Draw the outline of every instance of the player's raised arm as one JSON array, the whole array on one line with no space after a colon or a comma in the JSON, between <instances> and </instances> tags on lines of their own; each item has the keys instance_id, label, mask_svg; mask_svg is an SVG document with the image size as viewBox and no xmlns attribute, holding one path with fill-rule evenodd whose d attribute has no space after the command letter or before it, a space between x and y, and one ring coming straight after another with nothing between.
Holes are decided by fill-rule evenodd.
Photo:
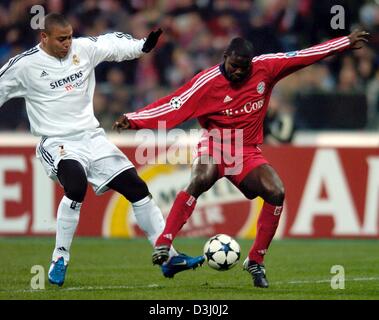
<instances>
[{"instance_id":1,"label":"player's raised arm","mask_svg":"<svg viewBox=\"0 0 379 320\"><path fill-rule=\"evenodd\" d=\"M159 29L156 31L151 31L147 38L137 39L128 34L120 32L116 32L110 33L96 37L80 38L75 40L82 42L88 49L94 67L104 61L116 61L118 62L126 60L132 60L138 58L144 54L150 52L155 47L163 30Z\"/></svg>"},{"instance_id":2,"label":"player's raised arm","mask_svg":"<svg viewBox=\"0 0 379 320\"><path fill-rule=\"evenodd\" d=\"M0 70L0 107L8 100L15 97L24 97L26 94L26 88L24 84L22 73L24 63L23 59L27 59L28 56L33 54L39 50L36 48L32 48L32 49L16 56L8 61Z\"/></svg>"},{"instance_id":3,"label":"player's raised arm","mask_svg":"<svg viewBox=\"0 0 379 320\"><path fill-rule=\"evenodd\" d=\"M173 93L158 100L142 108L135 112L125 114L119 117L112 127L117 130L130 129L143 129L141 128L157 129L160 122L164 122L167 129L168 128L172 128L189 119L193 118L199 101L200 96L196 95L191 99L185 95L191 88L192 80L178 89Z\"/></svg>"},{"instance_id":4,"label":"player's raised arm","mask_svg":"<svg viewBox=\"0 0 379 320\"><path fill-rule=\"evenodd\" d=\"M140 129L145 128L154 129L158 128L159 122L164 120L166 128L172 128L190 119L196 118L207 112L209 113L209 109L212 105L209 101L210 97L206 93L212 85L212 80L221 74L218 65L198 74L188 82L173 93L158 100L144 107L136 112L128 113L119 117L113 125L113 129L121 130L126 129Z\"/></svg>"},{"instance_id":5,"label":"player's raised arm","mask_svg":"<svg viewBox=\"0 0 379 320\"><path fill-rule=\"evenodd\" d=\"M269 70L273 80L277 81L286 76L302 68L312 64L334 54L340 53L348 49L358 49L362 47L364 43L368 41L367 39L370 34L365 31L354 31L348 36L336 38L306 49L285 53L267 54L255 57L252 62L265 61Z\"/></svg>"}]
</instances>

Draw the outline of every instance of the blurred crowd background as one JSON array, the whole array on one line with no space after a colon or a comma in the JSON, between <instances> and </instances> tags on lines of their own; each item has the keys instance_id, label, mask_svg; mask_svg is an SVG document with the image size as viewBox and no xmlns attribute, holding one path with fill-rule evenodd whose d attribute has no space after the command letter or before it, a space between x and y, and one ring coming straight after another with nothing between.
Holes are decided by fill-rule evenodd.
<instances>
[{"instance_id":1,"label":"blurred crowd background","mask_svg":"<svg viewBox=\"0 0 379 320\"><path fill-rule=\"evenodd\" d=\"M273 143L290 141L295 130L377 130L379 125L379 1L287 0L132 0L128 1L112 0L38 0L0 0L0 65L4 65L13 56L39 43L38 33L30 28L30 7L36 4L43 5L47 13L58 12L64 13L74 27L74 37L94 36L114 31L129 33L136 38L143 38L153 29L161 27L164 31L157 47L153 52L137 60L119 63L103 63L96 68L97 85L94 102L96 116L106 130L110 130L113 122L122 113L132 111L154 101L186 82L198 72L222 61L223 51L233 37L242 35L253 43L257 55L266 53L291 51L308 47L332 38L345 35L358 28L369 31L371 35L369 45L360 50L351 51L337 57L332 57L302 70L279 82L273 92L265 126L267 141ZM15 99L6 103L0 111L0 130L23 131L29 127L22 99ZM330 22L334 15L330 9L335 5L342 5L345 11L345 29L332 29ZM186 128L197 126L196 121L190 121L182 126Z\"/></svg>"}]
</instances>

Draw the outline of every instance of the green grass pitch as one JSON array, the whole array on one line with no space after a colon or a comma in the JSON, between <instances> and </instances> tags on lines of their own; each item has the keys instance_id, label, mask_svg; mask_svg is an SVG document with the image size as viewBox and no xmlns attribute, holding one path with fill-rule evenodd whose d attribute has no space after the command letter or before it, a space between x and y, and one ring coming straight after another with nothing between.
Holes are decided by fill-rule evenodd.
<instances>
[{"instance_id":1,"label":"green grass pitch","mask_svg":"<svg viewBox=\"0 0 379 320\"><path fill-rule=\"evenodd\" d=\"M110 299L161 300L278 300L337 300L362 299L366 300L379 299L379 242L375 240L274 240L265 261L270 287L266 289L253 288L249 273L242 271L242 263L248 252L251 242L247 240L237 239L241 246L242 255L239 264L231 270L222 272L213 270L205 264L194 271L190 270L177 274L173 280L162 277L159 267L151 265L151 247L146 239L123 239L75 238L71 250L71 260L64 285L60 288L50 285L47 281L47 273L54 241L54 237L26 238L0 237L0 299ZM177 249L191 255L199 255L206 240L201 238L191 239L179 238L174 242ZM45 272L45 290L31 290L31 279L36 275L30 271L33 265L43 265ZM343 266L345 275L344 289L331 289L331 278L336 275L330 271L333 265Z\"/></svg>"}]
</instances>

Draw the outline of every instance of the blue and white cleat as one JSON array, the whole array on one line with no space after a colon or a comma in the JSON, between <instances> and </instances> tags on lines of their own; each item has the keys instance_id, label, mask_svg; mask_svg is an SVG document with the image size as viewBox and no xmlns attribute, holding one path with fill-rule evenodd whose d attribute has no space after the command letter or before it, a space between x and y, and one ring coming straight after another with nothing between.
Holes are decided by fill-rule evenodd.
<instances>
[{"instance_id":1,"label":"blue and white cleat","mask_svg":"<svg viewBox=\"0 0 379 320\"><path fill-rule=\"evenodd\" d=\"M48 274L48 279L51 284L55 284L59 286L62 286L65 280L65 276L67 268L67 264L65 265L63 257L59 257L57 261L52 261Z\"/></svg>"},{"instance_id":2,"label":"blue and white cleat","mask_svg":"<svg viewBox=\"0 0 379 320\"><path fill-rule=\"evenodd\" d=\"M183 271L191 269L195 269L203 264L205 260L204 256L191 257L187 255L181 253L181 254L172 257L166 262L161 265L161 269L164 276L168 278L173 278L175 274L180 272Z\"/></svg>"}]
</instances>

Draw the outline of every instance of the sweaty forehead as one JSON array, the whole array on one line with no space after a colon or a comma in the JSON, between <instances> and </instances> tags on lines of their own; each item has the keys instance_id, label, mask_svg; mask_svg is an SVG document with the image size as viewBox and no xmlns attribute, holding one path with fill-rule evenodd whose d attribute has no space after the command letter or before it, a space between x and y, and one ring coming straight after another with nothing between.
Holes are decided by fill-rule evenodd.
<instances>
[{"instance_id":1,"label":"sweaty forehead","mask_svg":"<svg viewBox=\"0 0 379 320\"><path fill-rule=\"evenodd\" d=\"M57 24L53 25L52 25L50 29L50 35L54 37L67 37L73 34L73 30L71 25L64 26L61 26Z\"/></svg>"},{"instance_id":2,"label":"sweaty forehead","mask_svg":"<svg viewBox=\"0 0 379 320\"><path fill-rule=\"evenodd\" d=\"M245 56L243 56L236 54L234 52L228 56L229 63L237 65L242 67L246 67L250 65L251 61L251 59Z\"/></svg>"}]
</instances>

